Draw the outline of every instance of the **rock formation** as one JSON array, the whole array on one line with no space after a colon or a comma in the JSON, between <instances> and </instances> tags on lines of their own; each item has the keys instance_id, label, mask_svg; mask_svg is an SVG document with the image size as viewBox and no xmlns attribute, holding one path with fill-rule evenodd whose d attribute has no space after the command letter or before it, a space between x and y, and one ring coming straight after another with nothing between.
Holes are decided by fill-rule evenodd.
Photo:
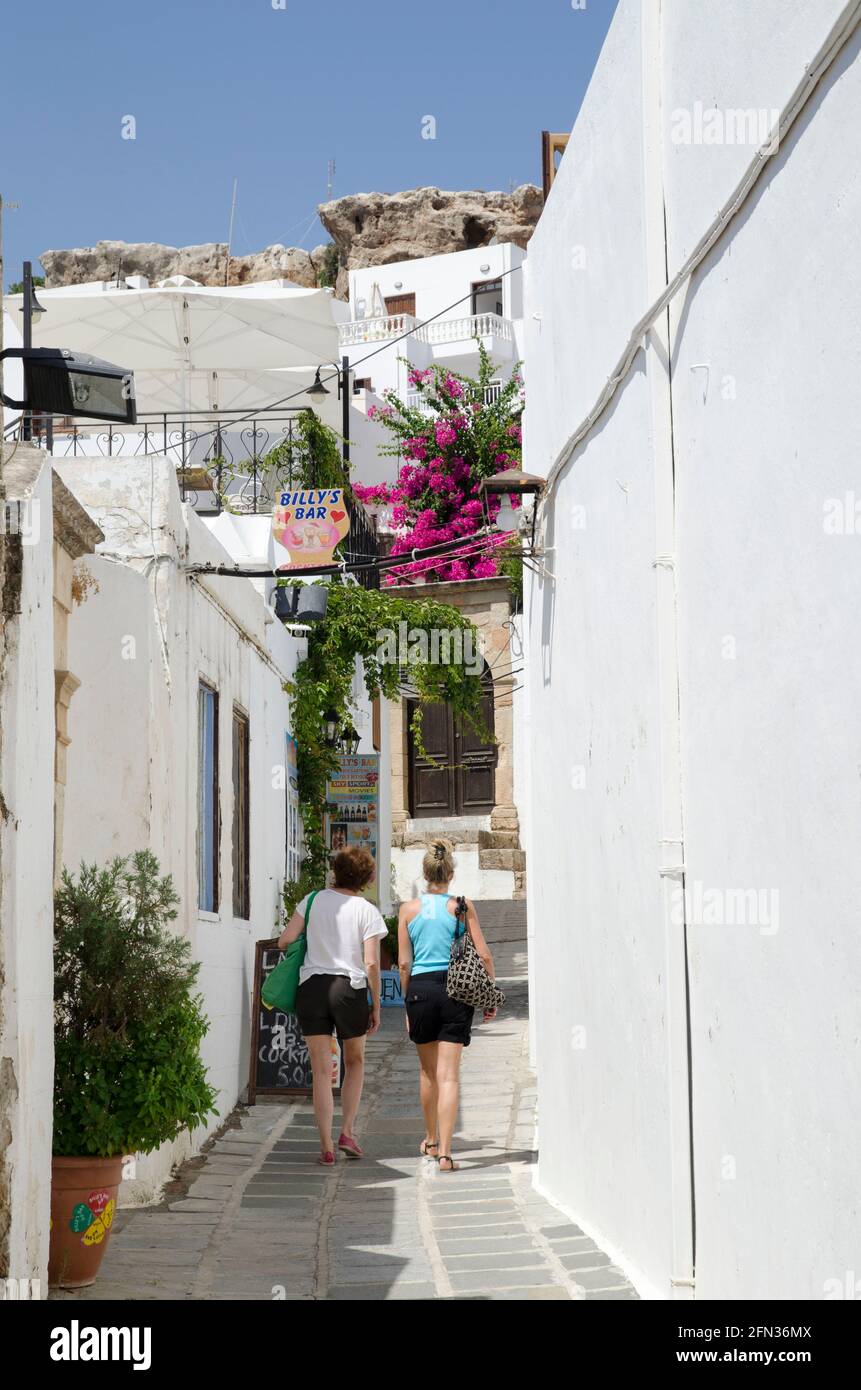
<instances>
[{"instance_id":1,"label":"rock formation","mask_svg":"<svg viewBox=\"0 0 861 1390\"><path fill-rule=\"evenodd\" d=\"M339 266L336 295L347 298L347 270L486 246L493 239L525 247L541 213L544 199L537 186L526 184L509 193L477 191L452 192L430 187L391 194L369 193L349 196L321 205L319 215L337 249ZM227 246L218 242L179 248L153 243L99 242L95 247L43 252L41 259L48 287L143 274L151 284L181 274L206 285L224 285L227 266ZM229 284L234 285L286 277L300 286L316 287L327 250L323 245L310 252L275 244L251 255L230 257Z\"/></svg>"},{"instance_id":2,"label":"rock formation","mask_svg":"<svg viewBox=\"0 0 861 1390\"><path fill-rule=\"evenodd\" d=\"M526 247L543 208L543 195L537 186L526 184L509 194L482 191L450 192L431 187L392 194L357 194L322 205L319 210L321 221L337 246L342 267L352 269L471 249L487 245L493 239Z\"/></svg>"},{"instance_id":3,"label":"rock formation","mask_svg":"<svg viewBox=\"0 0 861 1390\"><path fill-rule=\"evenodd\" d=\"M112 280L118 276L144 275L151 285L175 275L182 275L206 285L224 285L227 266L227 244L211 243L180 248L153 243L128 243L120 241L99 241L95 247L47 251L39 257L46 276L46 287ZM321 246L310 252L297 248L274 245L247 256L231 256L229 282L232 286L284 277L302 286L315 287L325 248Z\"/></svg>"}]
</instances>

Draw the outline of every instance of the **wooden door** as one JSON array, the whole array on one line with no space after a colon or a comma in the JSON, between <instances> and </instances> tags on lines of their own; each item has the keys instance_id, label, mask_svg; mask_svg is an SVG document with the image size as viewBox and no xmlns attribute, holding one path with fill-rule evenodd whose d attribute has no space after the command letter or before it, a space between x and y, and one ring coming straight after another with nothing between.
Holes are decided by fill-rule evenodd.
<instances>
[{"instance_id":1,"label":"wooden door","mask_svg":"<svg viewBox=\"0 0 861 1390\"><path fill-rule=\"evenodd\" d=\"M408 314L415 317L416 309L416 297L415 293L385 297L386 315Z\"/></svg>"},{"instance_id":2,"label":"wooden door","mask_svg":"<svg viewBox=\"0 0 861 1390\"><path fill-rule=\"evenodd\" d=\"M495 806L495 771L497 759L496 745L482 740L469 728L456 721L450 704L437 704L426 706L422 715L422 738L426 754L419 754L411 725L417 702L409 701L406 708L409 725L408 748L409 803L411 817L418 818L488 814ZM488 671L484 676L483 716L489 730L493 732L493 685Z\"/></svg>"}]
</instances>

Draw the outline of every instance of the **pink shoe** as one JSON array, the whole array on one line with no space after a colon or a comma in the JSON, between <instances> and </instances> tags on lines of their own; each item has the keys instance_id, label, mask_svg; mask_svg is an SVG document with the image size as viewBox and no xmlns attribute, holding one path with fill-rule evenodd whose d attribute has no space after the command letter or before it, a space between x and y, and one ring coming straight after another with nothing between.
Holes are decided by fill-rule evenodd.
<instances>
[{"instance_id":1,"label":"pink shoe","mask_svg":"<svg viewBox=\"0 0 861 1390\"><path fill-rule=\"evenodd\" d=\"M338 1145L339 1149L349 1158L358 1159L364 1157L363 1150L354 1139L342 1133L339 1138Z\"/></svg>"},{"instance_id":2,"label":"pink shoe","mask_svg":"<svg viewBox=\"0 0 861 1390\"><path fill-rule=\"evenodd\" d=\"M327 1151L321 1153L317 1160L317 1163L322 1166L335 1166L335 1155L333 1151Z\"/></svg>"}]
</instances>

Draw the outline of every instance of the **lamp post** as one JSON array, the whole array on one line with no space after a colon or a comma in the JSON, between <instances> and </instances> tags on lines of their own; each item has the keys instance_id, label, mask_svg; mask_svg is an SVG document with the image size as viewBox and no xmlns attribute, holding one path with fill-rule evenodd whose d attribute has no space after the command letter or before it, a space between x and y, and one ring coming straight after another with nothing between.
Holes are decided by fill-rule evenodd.
<instances>
[{"instance_id":1,"label":"lamp post","mask_svg":"<svg viewBox=\"0 0 861 1390\"><path fill-rule=\"evenodd\" d=\"M349 477L350 457L350 368L348 355L343 355L340 366L334 362L327 364L334 367L338 375L338 394L342 404L342 459L344 466L345 478ZM306 393L314 400L321 402L330 392L321 379L321 369L317 367L315 381Z\"/></svg>"},{"instance_id":2,"label":"lamp post","mask_svg":"<svg viewBox=\"0 0 861 1390\"><path fill-rule=\"evenodd\" d=\"M44 311L35 294L32 275L32 263L28 260L23 262L23 291L21 312L23 316L23 348L26 353L32 348L32 324L40 320ZM22 440L29 441L32 437L32 411L25 411L22 421Z\"/></svg>"}]
</instances>

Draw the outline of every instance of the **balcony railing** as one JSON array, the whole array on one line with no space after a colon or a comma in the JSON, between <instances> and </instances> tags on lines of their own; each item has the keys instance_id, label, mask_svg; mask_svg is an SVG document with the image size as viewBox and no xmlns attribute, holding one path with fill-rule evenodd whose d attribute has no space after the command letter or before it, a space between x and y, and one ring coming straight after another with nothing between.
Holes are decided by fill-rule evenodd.
<instances>
[{"instance_id":1,"label":"balcony railing","mask_svg":"<svg viewBox=\"0 0 861 1390\"><path fill-rule=\"evenodd\" d=\"M441 318L420 324L411 314L401 314L357 320L340 325L340 342L342 348L373 342L384 342L409 332L418 341L434 346L448 343L468 341L477 337L495 337L508 342L513 341L512 321L492 312L455 319Z\"/></svg>"},{"instance_id":2,"label":"balcony railing","mask_svg":"<svg viewBox=\"0 0 861 1390\"><path fill-rule=\"evenodd\" d=\"M418 339L431 345L467 341L477 337L481 338L494 336L506 341L513 341L513 330L511 321L493 313L487 313L456 319L439 318L429 322L418 328L416 335Z\"/></svg>"},{"instance_id":3,"label":"balcony railing","mask_svg":"<svg viewBox=\"0 0 861 1390\"><path fill-rule=\"evenodd\" d=\"M406 395L408 408L419 410L426 414L435 414L434 410L423 394L418 392L411 392ZM500 381L496 381L489 384L484 391L484 403L488 405L493 404L499 397L503 389L504 383Z\"/></svg>"},{"instance_id":4,"label":"balcony railing","mask_svg":"<svg viewBox=\"0 0 861 1390\"><path fill-rule=\"evenodd\" d=\"M415 329L416 319L410 314L403 313L377 318L368 318L340 324L340 344L342 348L374 342L381 342L398 337Z\"/></svg>"}]
</instances>

